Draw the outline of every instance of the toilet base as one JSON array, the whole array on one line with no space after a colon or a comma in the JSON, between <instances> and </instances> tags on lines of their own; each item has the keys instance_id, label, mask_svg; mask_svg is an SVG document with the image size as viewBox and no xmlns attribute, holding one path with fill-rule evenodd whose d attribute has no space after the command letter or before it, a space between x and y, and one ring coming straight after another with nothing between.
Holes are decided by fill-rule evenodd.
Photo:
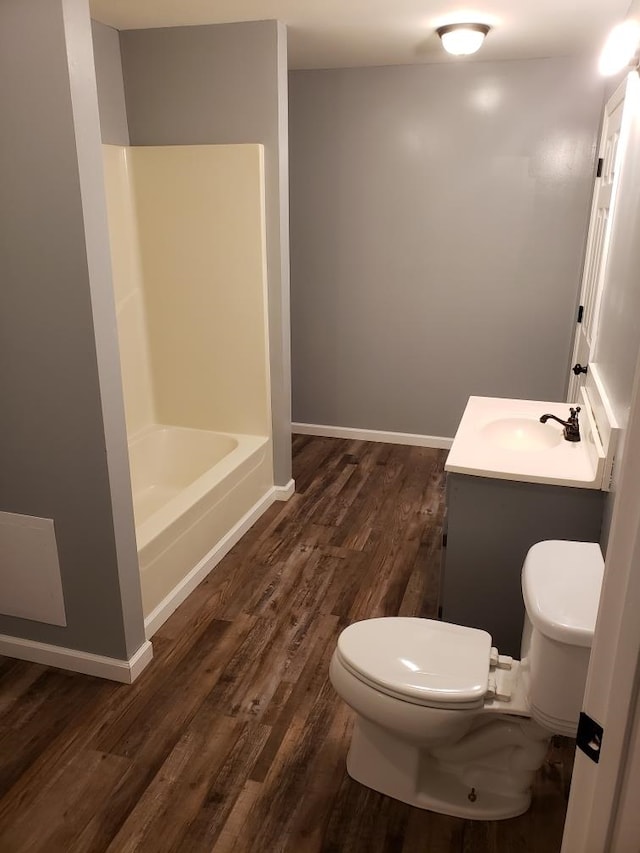
<instances>
[{"instance_id":1,"label":"toilet base","mask_svg":"<svg viewBox=\"0 0 640 853\"><path fill-rule=\"evenodd\" d=\"M486 789L482 783L482 768L477 773L478 782L476 788L466 784L455 772L451 772L426 751L402 740L360 717L356 723L347 759L347 771L354 780L376 791L413 806L455 817L480 820L498 820L519 816L528 810L531 800L531 791L528 785L523 791L520 779L512 792L497 792Z\"/></svg>"}]
</instances>

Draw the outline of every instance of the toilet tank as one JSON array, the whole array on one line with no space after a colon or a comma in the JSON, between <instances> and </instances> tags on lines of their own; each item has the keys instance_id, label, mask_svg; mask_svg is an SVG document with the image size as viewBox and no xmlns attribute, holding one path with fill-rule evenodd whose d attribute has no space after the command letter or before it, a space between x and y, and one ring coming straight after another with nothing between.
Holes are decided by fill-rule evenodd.
<instances>
[{"instance_id":1,"label":"toilet tank","mask_svg":"<svg viewBox=\"0 0 640 853\"><path fill-rule=\"evenodd\" d=\"M538 543L529 550L522 569L522 588L526 613L521 652L522 667L532 718L553 733L575 736L584 693L591 648L597 615L604 568L604 562L598 543L592 543L552 540Z\"/></svg>"}]
</instances>

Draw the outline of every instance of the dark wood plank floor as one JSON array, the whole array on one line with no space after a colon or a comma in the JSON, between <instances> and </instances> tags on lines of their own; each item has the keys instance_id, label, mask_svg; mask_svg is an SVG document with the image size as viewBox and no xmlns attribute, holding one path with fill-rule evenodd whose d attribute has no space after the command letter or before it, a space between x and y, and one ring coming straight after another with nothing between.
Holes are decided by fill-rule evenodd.
<instances>
[{"instance_id":1,"label":"dark wood plank floor","mask_svg":"<svg viewBox=\"0 0 640 853\"><path fill-rule=\"evenodd\" d=\"M340 629L358 618L385 615L435 616L438 596L444 477L442 452L420 448L297 436L294 440L295 496L286 504L275 504L154 637L155 660L132 687L0 658L0 850L4 853L27 851L181 851L267 851L364 851L445 852L559 851L572 761L571 743L555 744L537 778L533 808L519 819L492 823L464 821L413 809L361 787L346 775L344 762L354 717L327 681L328 664Z\"/></svg>"}]
</instances>

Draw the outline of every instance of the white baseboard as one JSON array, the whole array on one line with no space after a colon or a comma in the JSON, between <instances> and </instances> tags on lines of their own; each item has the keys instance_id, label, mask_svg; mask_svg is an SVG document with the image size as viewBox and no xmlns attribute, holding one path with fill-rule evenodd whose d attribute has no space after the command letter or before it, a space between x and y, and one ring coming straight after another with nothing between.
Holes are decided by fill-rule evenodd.
<instances>
[{"instance_id":1,"label":"white baseboard","mask_svg":"<svg viewBox=\"0 0 640 853\"><path fill-rule=\"evenodd\" d=\"M77 650L4 635L0 635L0 654L40 664L125 683L132 683L150 662L153 656L152 645L147 639L130 659L125 660L97 655Z\"/></svg>"},{"instance_id":2,"label":"white baseboard","mask_svg":"<svg viewBox=\"0 0 640 853\"><path fill-rule=\"evenodd\" d=\"M141 673L151 661L153 657L153 650L152 645L147 638L138 651L129 660L131 678L127 683L132 683Z\"/></svg>"},{"instance_id":3,"label":"white baseboard","mask_svg":"<svg viewBox=\"0 0 640 853\"><path fill-rule=\"evenodd\" d=\"M288 501L295 492L295 482L293 478L284 486L274 486L275 494L275 500L282 501Z\"/></svg>"},{"instance_id":4,"label":"white baseboard","mask_svg":"<svg viewBox=\"0 0 640 853\"><path fill-rule=\"evenodd\" d=\"M171 615L186 599L190 594L207 576L268 508L277 500L285 500L289 497L279 497L279 492L287 492L294 480L285 487L271 487L229 531L216 544L152 611L145 619L145 634L149 640Z\"/></svg>"},{"instance_id":5,"label":"white baseboard","mask_svg":"<svg viewBox=\"0 0 640 853\"><path fill-rule=\"evenodd\" d=\"M443 449L451 449L453 438L437 436L362 429L324 425L297 423L292 423L292 432L301 434L387 443Z\"/></svg>"}]
</instances>

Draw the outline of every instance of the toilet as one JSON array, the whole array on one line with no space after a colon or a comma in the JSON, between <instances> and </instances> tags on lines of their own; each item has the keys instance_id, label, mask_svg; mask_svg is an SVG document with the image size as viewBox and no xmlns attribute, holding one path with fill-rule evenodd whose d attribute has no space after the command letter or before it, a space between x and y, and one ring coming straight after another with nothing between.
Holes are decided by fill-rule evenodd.
<instances>
[{"instance_id":1,"label":"toilet","mask_svg":"<svg viewBox=\"0 0 640 853\"><path fill-rule=\"evenodd\" d=\"M361 784L410 805L457 817L486 820L514 817L529 809L533 777L545 758L552 734L575 736L582 703L604 569L599 544L556 540L539 542L528 551L522 570L522 588L526 613L519 661L499 654L486 631L423 618L401 617L372 618L349 625L340 635L330 666L330 679L337 693L358 714L346 762L349 775Z\"/></svg>"}]
</instances>

